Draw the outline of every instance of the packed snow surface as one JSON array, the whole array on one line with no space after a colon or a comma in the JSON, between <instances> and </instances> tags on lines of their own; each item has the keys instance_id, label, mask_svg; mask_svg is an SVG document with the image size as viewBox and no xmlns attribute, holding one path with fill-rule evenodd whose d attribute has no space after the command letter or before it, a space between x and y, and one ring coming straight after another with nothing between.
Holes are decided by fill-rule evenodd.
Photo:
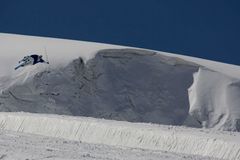
<instances>
[{"instance_id":1,"label":"packed snow surface","mask_svg":"<svg viewBox=\"0 0 240 160\"><path fill-rule=\"evenodd\" d=\"M38 135L34 134L30 134L8 131L0 130L0 159L9 160L36 160L34 159L41 160L218 160L211 157L206 157L191 155L172 153L164 151L150 150L135 148L124 147L116 146L112 146L100 144L91 144L85 143L78 141L73 141L65 139Z\"/></svg>"},{"instance_id":2,"label":"packed snow surface","mask_svg":"<svg viewBox=\"0 0 240 160\"><path fill-rule=\"evenodd\" d=\"M109 120L105 120L82 117L74 117L55 115L44 115L20 113L0 113L0 129L5 130L42 135L84 142L84 143L103 144L115 146L121 146L135 148L154 150L158 150L183 154L207 156L212 158L231 159L235 160L240 159L240 133L214 132L209 130L185 128L181 127L155 125L151 124L147 124L124 122Z\"/></svg>"}]
</instances>

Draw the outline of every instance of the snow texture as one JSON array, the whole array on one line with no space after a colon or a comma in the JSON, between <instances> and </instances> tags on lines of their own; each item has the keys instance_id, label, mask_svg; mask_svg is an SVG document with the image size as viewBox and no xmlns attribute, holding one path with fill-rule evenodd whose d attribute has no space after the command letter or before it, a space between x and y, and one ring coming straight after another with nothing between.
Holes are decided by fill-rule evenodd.
<instances>
[{"instance_id":1,"label":"snow texture","mask_svg":"<svg viewBox=\"0 0 240 160\"><path fill-rule=\"evenodd\" d=\"M177 153L181 154L198 155L231 160L232 159L236 160L240 158L240 134L236 133L218 132L214 133L209 130L203 130L169 126L165 126L146 124L135 123L106 120L82 117L72 117L56 115L44 115L20 113L0 113L0 129L5 130L42 135L53 137L64 138L70 140L74 140L86 143L103 144L115 146L121 146L133 148L137 148L155 150L159 150Z\"/></svg>"},{"instance_id":2,"label":"snow texture","mask_svg":"<svg viewBox=\"0 0 240 160\"><path fill-rule=\"evenodd\" d=\"M22 133L17 132L7 131L0 130L0 159L9 160L72 160L174 160L213 160L213 158L190 155L172 153L160 151L134 148L110 146L101 144L90 144L58 138Z\"/></svg>"}]
</instances>

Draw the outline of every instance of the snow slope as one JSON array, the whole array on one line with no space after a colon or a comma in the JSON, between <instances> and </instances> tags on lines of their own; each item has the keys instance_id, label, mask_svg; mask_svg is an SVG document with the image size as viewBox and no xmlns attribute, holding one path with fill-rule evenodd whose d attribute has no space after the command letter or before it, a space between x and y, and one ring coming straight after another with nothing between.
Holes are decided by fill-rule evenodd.
<instances>
[{"instance_id":1,"label":"snow slope","mask_svg":"<svg viewBox=\"0 0 240 160\"><path fill-rule=\"evenodd\" d=\"M21 111L36 113L43 113L62 114L80 116L87 116L135 122L147 122L163 124L180 125L184 125L196 127L205 127L226 130L239 131L239 108L240 104L236 97L239 95L239 88L230 84L237 82L240 77L240 67L196 58L154 51L104 44L67 40L5 34L0 34L1 71L0 86L1 93L0 98L0 111L8 111L12 112ZM52 64L48 65L41 64L33 66L29 66L15 71L13 69L16 62L27 53L42 53ZM197 70L204 67L214 71L207 74L198 74L193 81L193 74L204 69ZM215 83L216 79L220 79L219 83ZM192 85L191 87L188 94L188 88ZM218 74L218 78L213 74ZM200 98L199 95L205 95ZM227 96L226 100L222 98ZM45 56L45 48L47 52Z\"/></svg>"},{"instance_id":2,"label":"snow slope","mask_svg":"<svg viewBox=\"0 0 240 160\"><path fill-rule=\"evenodd\" d=\"M0 129L48 136L53 137L64 138L70 140L74 140L86 143L105 144L115 146L121 146L135 148L166 151L181 154L198 155L211 157L211 159L218 158L231 160L231 159L235 160L240 159L240 133L217 132L213 132L209 130L184 128L182 127L165 126L148 124L134 123L96 119L83 117L71 117L65 116L18 113L0 113Z\"/></svg>"},{"instance_id":3,"label":"snow slope","mask_svg":"<svg viewBox=\"0 0 240 160\"><path fill-rule=\"evenodd\" d=\"M76 59L80 56L86 61L90 59L95 55L98 50L110 48L124 48L120 46L88 42L81 41L67 40L51 38L36 37L19 35L9 34L0 33L0 56L1 54L0 63L0 77L13 74L14 75L19 72L15 72L13 68L17 65L15 64L26 55L29 55L33 53L40 54L44 55L44 59L46 59L46 54L47 52L48 59L51 63L51 67L57 67L66 65L74 59Z\"/></svg>"}]
</instances>

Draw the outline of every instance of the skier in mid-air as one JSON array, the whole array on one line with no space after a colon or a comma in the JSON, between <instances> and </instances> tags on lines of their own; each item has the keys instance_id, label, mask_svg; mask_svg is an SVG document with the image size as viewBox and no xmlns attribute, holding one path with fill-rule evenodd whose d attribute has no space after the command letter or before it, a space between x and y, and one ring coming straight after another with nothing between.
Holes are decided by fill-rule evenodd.
<instances>
[{"instance_id":1,"label":"skier in mid-air","mask_svg":"<svg viewBox=\"0 0 240 160\"><path fill-rule=\"evenodd\" d=\"M26 56L20 61L19 60L19 64L16 68L15 66L15 70L16 70L21 67L23 67L29 65L34 65L38 63L45 63L49 64L49 62L47 62L42 59L42 55L32 54L34 55Z\"/></svg>"}]
</instances>

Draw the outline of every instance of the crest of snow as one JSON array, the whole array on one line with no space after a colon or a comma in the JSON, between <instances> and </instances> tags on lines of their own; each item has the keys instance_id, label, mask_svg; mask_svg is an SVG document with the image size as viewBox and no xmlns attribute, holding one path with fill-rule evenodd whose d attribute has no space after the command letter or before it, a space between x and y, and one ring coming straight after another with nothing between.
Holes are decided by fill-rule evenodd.
<instances>
[{"instance_id":1,"label":"crest of snow","mask_svg":"<svg viewBox=\"0 0 240 160\"><path fill-rule=\"evenodd\" d=\"M71 61L81 56L85 62L90 59L94 57L97 51L104 49L111 49L130 48L134 47L129 47L123 46L106 44L81 41L70 40L30 36L11 34L0 33L0 56L1 54L0 63L0 77L8 75L13 73L16 74L13 69L18 61L23 57L32 53L41 54L47 59L45 51L47 51L47 55L52 67L67 65ZM193 62L211 69L225 74L234 77L240 78L240 68L239 66L222 63L198 58L181 55L163 52L157 51L153 51L167 56L176 57L183 59L187 61Z\"/></svg>"},{"instance_id":2,"label":"crest of snow","mask_svg":"<svg viewBox=\"0 0 240 160\"><path fill-rule=\"evenodd\" d=\"M194 81L192 85L189 89L189 93L190 109L189 113L206 128L212 128L228 130L240 131L240 80L235 78L230 77L218 72L212 71L208 69L204 68L200 68L198 72L194 74Z\"/></svg>"}]
</instances>

